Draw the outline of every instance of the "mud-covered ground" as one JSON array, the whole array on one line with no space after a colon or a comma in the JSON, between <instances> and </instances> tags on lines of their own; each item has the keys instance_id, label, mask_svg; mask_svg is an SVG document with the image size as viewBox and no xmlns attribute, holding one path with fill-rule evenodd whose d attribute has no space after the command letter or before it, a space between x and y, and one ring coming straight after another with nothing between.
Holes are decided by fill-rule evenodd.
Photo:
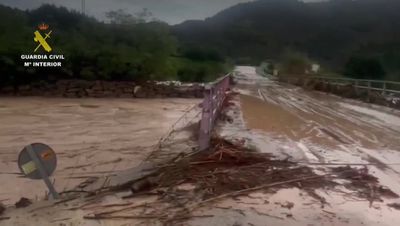
<instances>
[{"instance_id":1,"label":"mud-covered ground","mask_svg":"<svg viewBox=\"0 0 400 226\"><path fill-rule=\"evenodd\" d=\"M219 128L219 133L228 138L233 139L242 138L247 145L261 152L269 153L278 158L291 160L314 168L317 173L324 173L330 168L349 165L360 169L365 168L370 173L379 179L379 183L400 195L400 116L400 112L396 110L342 98L333 95L312 91L306 91L298 87L282 84L257 75L254 67L238 67L236 75L236 89L240 94L236 99L236 103L239 107L227 113L233 118L233 123L224 125ZM266 219L269 225L392 225L400 219L400 212L386 205L400 201L395 198L386 199L382 198L381 202L374 202L371 206L368 200L355 197L347 189L339 187L335 188L336 192L321 189L319 193L330 204L322 208L300 190L296 189L284 189L271 196L256 195L268 199L268 203L253 205L263 212L273 216ZM257 225L263 225L257 218L249 219L250 214L239 221ZM283 208L277 208L280 203L293 202L295 206L288 211ZM287 211L292 217L280 219ZM245 210L251 210L250 206L240 204ZM254 198L247 198L248 202L253 202Z\"/></svg>"},{"instance_id":2,"label":"mud-covered ground","mask_svg":"<svg viewBox=\"0 0 400 226\"><path fill-rule=\"evenodd\" d=\"M253 68L244 67L237 70L242 71L241 75L247 78L246 82L238 85L238 90L243 92L239 99L245 124L248 129L259 132L270 145L275 144L281 148L274 155L287 153L291 159L320 163L369 163L374 164L387 174L394 174L392 180L396 188L400 187L396 180L400 171L400 142L399 138L400 132L400 114L397 110L347 99L319 92L307 91L297 87L282 84L254 75ZM266 148L261 151L266 151L272 148Z\"/></svg>"},{"instance_id":3,"label":"mud-covered ground","mask_svg":"<svg viewBox=\"0 0 400 226\"><path fill-rule=\"evenodd\" d=\"M55 150L58 158L58 164L54 176L56 189L60 192L72 188L89 177L107 175L126 169L134 167L139 163L154 149L153 147L187 109L201 101L197 99L74 99L50 98L0 98L0 201L4 204L13 204L21 197L26 197L32 199L43 199L46 189L43 181L35 181L21 177L17 164L18 153L28 144L39 142L47 144Z\"/></svg>"}]
</instances>

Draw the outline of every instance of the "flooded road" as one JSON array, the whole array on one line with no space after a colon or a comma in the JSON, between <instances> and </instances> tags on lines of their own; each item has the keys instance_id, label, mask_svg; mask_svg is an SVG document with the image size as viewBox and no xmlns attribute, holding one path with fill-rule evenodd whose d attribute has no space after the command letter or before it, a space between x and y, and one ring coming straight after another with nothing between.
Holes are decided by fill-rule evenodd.
<instances>
[{"instance_id":1,"label":"flooded road","mask_svg":"<svg viewBox=\"0 0 400 226\"><path fill-rule=\"evenodd\" d=\"M33 199L43 199L46 189L43 181L35 181L21 177L17 164L18 153L28 144L37 142L46 143L55 150L58 158L58 165L54 175L56 189L60 192L73 188L81 182L91 177L101 176L122 170L134 167L139 163L154 149L153 147L186 110L201 101L196 99L79 99L45 98L0 98L0 182L0 201L5 204L14 204L21 196Z\"/></svg>"},{"instance_id":2,"label":"flooded road","mask_svg":"<svg viewBox=\"0 0 400 226\"><path fill-rule=\"evenodd\" d=\"M360 102L355 100L350 100L331 95L313 91L308 91L301 88L282 84L260 77L255 77L253 68L238 68L242 76L247 76L247 84L238 84L239 90L245 90L246 95L241 95L240 101L246 126L250 129L255 129L267 134L271 138L288 142L295 148L312 156L304 160L326 163L372 163L381 165L400 173L400 116L400 112L396 110ZM252 85L248 83L252 78L256 82Z\"/></svg>"},{"instance_id":3,"label":"flooded road","mask_svg":"<svg viewBox=\"0 0 400 226\"><path fill-rule=\"evenodd\" d=\"M389 108L373 105L355 100L351 100L319 92L305 90L301 88L276 82L267 78L257 75L254 67L237 67L235 78L237 82L236 89L240 94L237 103L240 107L240 113L236 112L236 117L242 118L242 124L226 125L220 129L222 134L227 137L244 137L248 144L260 151L270 153L276 157L315 167L316 171L324 172L324 168L331 166L350 165L357 167L366 167L370 173L378 178L381 184L391 189L395 194L400 194L400 112ZM330 205L325 211L332 214L327 214L318 206L308 204L307 197L294 190L287 190L283 196L278 193L267 199L278 199L282 202L291 201L297 206L292 212L296 212L296 221L271 219L272 225L284 222L284 225L394 225L393 222L400 220L400 212L387 206L388 203L399 202L399 199L385 199L370 206L367 200L351 200L340 193L331 193L321 192ZM268 204L263 207L269 213L279 212L272 205ZM261 225L260 222L250 222L255 225Z\"/></svg>"}]
</instances>

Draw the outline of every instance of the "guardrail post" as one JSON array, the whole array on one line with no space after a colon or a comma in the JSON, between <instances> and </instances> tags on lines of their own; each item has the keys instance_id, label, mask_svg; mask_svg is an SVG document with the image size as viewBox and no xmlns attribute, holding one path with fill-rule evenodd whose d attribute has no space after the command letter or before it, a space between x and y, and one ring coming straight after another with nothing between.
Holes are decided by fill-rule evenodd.
<instances>
[{"instance_id":1,"label":"guardrail post","mask_svg":"<svg viewBox=\"0 0 400 226\"><path fill-rule=\"evenodd\" d=\"M215 114L216 114L215 110L217 107L218 101L217 103L218 94L218 90L214 85L210 90L211 110L210 108L211 114L210 121L209 132L211 131L214 125ZM209 136L211 135L210 133Z\"/></svg>"},{"instance_id":2,"label":"guardrail post","mask_svg":"<svg viewBox=\"0 0 400 226\"><path fill-rule=\"evenodd\" d=\"M370 102L371 88L371 81L368 81L368 91L367 89L368 93L367 95L368 95L367 99L368 97L368 102Z\"/></svg>"},{"instance_id":3,"label":"guardrail post","mask_svg":"<svg viewBox=\"0 0 400 226\"><path fill-rule=\"evenodd\" d=\"M355 84L354 87L356 96L358 97L359 93L359 87L358 89L359 84L358 80L355 80Z\"/></svg>"},{"instance_id":4,"label":"guardrail post","mask_svg":"<svg viewBox=\"0 0 400 226\"><path fill-rule=\"evenodd\" d=\"M386 95L386 92L387 86L386 82L383 82L383 88L382 95Z\"/></svg>"},{"instance_id":5,"label":"guardrail post","mask_svg":"<svg viewBox=\"0 0 400 226\"><path fill-rule=\"evenodd\" d=\"M212 95L212 91L211 87L207 87L204 92L204 97L202 105L202 118L200 122L199 142L199 146L200 150L204 150L208 148L209 146L210 138L209 140L210 134L210 127L212 123Z\"/></svg>"},{"instance_id":6,"label":"guardrail post","mask_svg":"<svg viewBox=\"0 0 400 226\"><path fill-rule=\"evenodd\" d=\"M329 85L329 80L327 79L323 79L323 81L324 87L323 85L324 89L324 90L328 90L327 89Z\"/></svg>"}]
</instances>

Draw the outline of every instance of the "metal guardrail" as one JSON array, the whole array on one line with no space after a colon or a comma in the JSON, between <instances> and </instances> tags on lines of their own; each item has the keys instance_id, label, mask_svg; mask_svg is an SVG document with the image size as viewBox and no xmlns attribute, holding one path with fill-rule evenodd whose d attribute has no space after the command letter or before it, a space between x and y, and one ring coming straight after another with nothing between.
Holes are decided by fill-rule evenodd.
<instances>
[{"instance_id":1,"label":"metal guardrail","mask_svg":"<svg viewBox=\"0 0 400 226\"><path fill-rule=\"evenodd\" d=\"M319 81L325 83L327 83L335 85L349 85L353 86L356 90L356 91L363 90L363 89L369 91L367 92L374 91L378 91L382 92L383 95L391 93L398 94L400 94L400 82L399 82L380 80L355 79L349 78L334 77L318 76L304 76L302 77L288 77L288 79L292 79L290 78L297 79L310 79Z\"/></svg>"},{"instance_id":2,"label":"metal guardrail","mask_svg":"<svg viewBox=\"0 0 400 226\"><path fill-rule=\"evenodd\" d=\"M210 144L212 130L215 124L215 121L218 116L226 96L226 92L229 88L232 73L225 76L206 86L204 93L204 99L202 105L202 116L200 124L199 141L199 148L201 151L209 148Z\"/></svg>"}]
</instances>

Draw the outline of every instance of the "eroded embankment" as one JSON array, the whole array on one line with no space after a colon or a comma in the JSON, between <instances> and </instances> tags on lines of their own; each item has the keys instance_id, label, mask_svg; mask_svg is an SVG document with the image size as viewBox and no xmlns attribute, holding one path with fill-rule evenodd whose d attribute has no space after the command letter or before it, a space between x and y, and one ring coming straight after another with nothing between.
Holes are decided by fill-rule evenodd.
<instances>
[{"instance_id":1,"label":"eroded embankment","mask_svg":"<svg viewBox=\"0 0 400 226\"><path fill-rule=\"evenodd\" d=\"M99 98L111 97L116 98L153 98L170 97L193 98L201 98L203 95L204 85L199 83L191 83L183 84L179 82L143 82L139 83L119 81L95 81L73 80L61 80L54 83L50 83L43 81L31 84L25 85L0 87L0 96L36 96L55 97L78 98L88 97Z\"/></svg>"}]
</instances>

